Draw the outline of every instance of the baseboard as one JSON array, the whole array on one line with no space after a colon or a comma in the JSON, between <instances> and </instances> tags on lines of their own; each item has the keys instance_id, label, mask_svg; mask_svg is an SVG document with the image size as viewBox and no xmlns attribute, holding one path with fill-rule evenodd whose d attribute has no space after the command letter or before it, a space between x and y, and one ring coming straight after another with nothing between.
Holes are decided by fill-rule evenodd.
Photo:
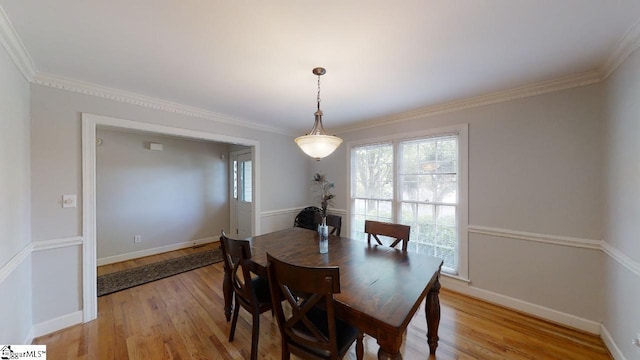
<instances>
[{"instance_id":1,"label":"baseboard","mask_svg":"<svg viewBox=\"0 0 640 360\"><path fill-rule=\"evenodd\" d=\"M48 334L71 326L82 323L83 319L83 310L78 311L49 320L33 325L28 337L29 338L27 343L25 339L25 344L31 344L34 338Z\"/></svg>"},{"instance_id":2,"label":"baseboard","mask_svg":"<svg viewBox=\"0 0 640 360\"><path fill-rule=\"evenodd\" d=\"M32 344L33 340L35 337L33 331L34 331L33 326L29 331L22 343L22 344L27 345L28 345Z\"/></svg>"},{"instance_id":3,"label":"baseboard","mask_svg":"<svg viewBox=\"0 0 640 360\"><path fill-rule=\"evenodd\" d=\"M609 350L611 354L615 360L626 360L626 359L621 350L620 350L610 334L604 325L601 325L600 334L603 341Z\"/></svg>"},{"instance_id":4,"label":"baseboard","mask_svg":"<svg viewBox=\"0 0 640 360\"><path fill-rule=\"evenodd\" d=\"M489 291L468 285L464 282L452 279L442 276L441 281L443 288L447 289L475 298L528 314L542 319L583 331L596 335L600 335L601 327L600 323L569 314L514 298Z\"/></svg>"},{"instance_id":5,"label":"baseboard","mask_svg":"<svg viewBox=\"0 0 640 360\"><path fill-rule=\"evenodd\" d=\"M208 237L206 238L159 247L123 254L106 257L97 259L97 266L100 266L129 260L142 257L154 255L170 251L178 250L190 247L219 241L218 237Z\"/></svg>"}]
</instances>

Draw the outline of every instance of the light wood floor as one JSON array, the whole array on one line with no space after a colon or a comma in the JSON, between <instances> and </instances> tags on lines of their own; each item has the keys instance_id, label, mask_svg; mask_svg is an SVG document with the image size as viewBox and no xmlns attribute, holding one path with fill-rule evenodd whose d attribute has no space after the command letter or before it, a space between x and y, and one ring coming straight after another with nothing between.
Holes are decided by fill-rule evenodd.
<instances>
[{"instance_id":1,"label":"light wood floor","mask_svg":"<svg viewBox=\"0 0 640 360\"><path fill-rule=\"evenodd\" d=\"M241 310L234 342L228 343L229 324L223 314L223 297L221 287L223 271L219 263L98 298L99 318L87 324L78 325L35 339L33 344L46 344L48 359L247 359L250 353L251 317ZM436 357L429 357L426 339L426 324L423 305L410 324L401 350L405 360L419 359L532 359L585 360L612 359L599 337L562 327L455 293L443 289L441 296L442 315L439 332L440 340ZM280 359L279 333L275 319L267 312L261 316L259 354L259 359ZM184 254L208 249L211 245L102 267L98 273L106 273ZM377 343L368 335L365 339L365 359L377 359ZM346 358L355 360L355 351L353 346Z\"/></svg>"}]
</instances>

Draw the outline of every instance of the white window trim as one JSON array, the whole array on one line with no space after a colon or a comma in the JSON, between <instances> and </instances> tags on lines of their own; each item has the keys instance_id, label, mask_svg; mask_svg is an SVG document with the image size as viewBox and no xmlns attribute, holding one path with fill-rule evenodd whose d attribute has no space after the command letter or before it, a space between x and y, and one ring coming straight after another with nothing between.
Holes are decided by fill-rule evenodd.
<instances>
[{"instance_id":1,"label":"white window trim","mask_svg":"<svg viewBox=\"0 0 640 360\"><path fill-rule=\"evenodd\" d=\"M467 282L469 277L468 238L468 183L469 175L468 170L469 148L469 139L468 135L469 123L451 126L429 129L419 132L401 133L377 138L358 140L348 142L346 152L347 161L346 181L348 194L347 219L346 223L350 226L353 209L351 182L351 153L353 148L364 145L373 145L377 143L385 143L392 142L394 149L394 165L393 178L394 184L397 184L397 158L398 154L397 149L398 143L401 141L450 133L458 133L458 181L459 181L457 214L458 224L458 273L451 275ZM397 194L395 192L393 202L399 201ZM351 228L347 228L347 233L351 232ZM397 216L394 211L394 219Z\"/></svg>"}]
</instances>

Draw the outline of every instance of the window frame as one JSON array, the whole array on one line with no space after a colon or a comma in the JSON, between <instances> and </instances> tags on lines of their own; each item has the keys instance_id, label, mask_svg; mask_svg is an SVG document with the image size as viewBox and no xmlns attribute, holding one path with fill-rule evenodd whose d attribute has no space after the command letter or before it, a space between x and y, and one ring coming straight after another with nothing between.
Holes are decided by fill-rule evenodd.
<instances>
[{"instance_id":1,"label":"window frame","mask_svg":"<svg viewBox=\"0 0 640 360\"><path fill-rule=\"evenodd\" d=\"M469 155L468 132L469 124L461 124L451 126L428 129L418 132L402 133L376 138L359 140L348 142L346 151L347 163L346 181L348 194L347 219L348 233L351 234L351 227L354 211L354 199L352 191L352 152L354 148L371 145L386 143L391 143L393 151L393 183L392 216L395 223L398 218L401 200L399 195L400 187L398 182L399 178L399 144L404 141L457 134L458 140L458 161L457 165L458 183L458 198L456 210L458 243L456 256L458 267L457 272L447 272L443 270L443 274L467 281L469 273L468 262L468 161Z\"/></svg>"}]
</instances>

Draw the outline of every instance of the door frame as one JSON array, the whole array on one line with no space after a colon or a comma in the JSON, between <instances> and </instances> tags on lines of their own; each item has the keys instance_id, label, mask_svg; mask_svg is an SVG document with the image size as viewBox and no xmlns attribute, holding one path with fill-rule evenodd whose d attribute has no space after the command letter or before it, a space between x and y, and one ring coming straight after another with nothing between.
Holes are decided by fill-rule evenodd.
<instances>
[{"instance_id":1,"label":"door frame","mask_svg":"<svg viewBox=\"0 0 640 360\"><path fill-rule=\"evenodd\" d=\"M243 145L251 147L253 162L254 160L253 171L254 201L252 207L252 233L259 233L260 227L260 195L260 181L256 181L260 176L260 141L195 130L154 124L86 113L82 113L82 194L83 254L82 258L83 290L83 322L94 320L97 316L97 295L96 216L96 133L98 126L127 129L188 138Z\"/></svg>"},{"instance_id":2,"label":"door frame","mask_svg":"<svg viewBox=\"0 0 640 360\"><path fill-rule=\"evenodd\" d=\"M228 165L229 169L229 182L230 216L230 224L229 230L232 235L238 236L238 232L234 233L232 230L238 228L238 205L239 199L234 198L234 194L233 173L234 169L233 167L233 163L240 155L251 154L251 149L247 148L240 150L234 150L229 152L229 161ZM256 177L252 170L252 186L254 186ZM253 203L255 200L255 194L254 192L251 202ZM256 234L255 230L252 226L251 234ZM252 162L256 163L255 162L252 156L251 158Z\"/></svg>"}]
</instances>

